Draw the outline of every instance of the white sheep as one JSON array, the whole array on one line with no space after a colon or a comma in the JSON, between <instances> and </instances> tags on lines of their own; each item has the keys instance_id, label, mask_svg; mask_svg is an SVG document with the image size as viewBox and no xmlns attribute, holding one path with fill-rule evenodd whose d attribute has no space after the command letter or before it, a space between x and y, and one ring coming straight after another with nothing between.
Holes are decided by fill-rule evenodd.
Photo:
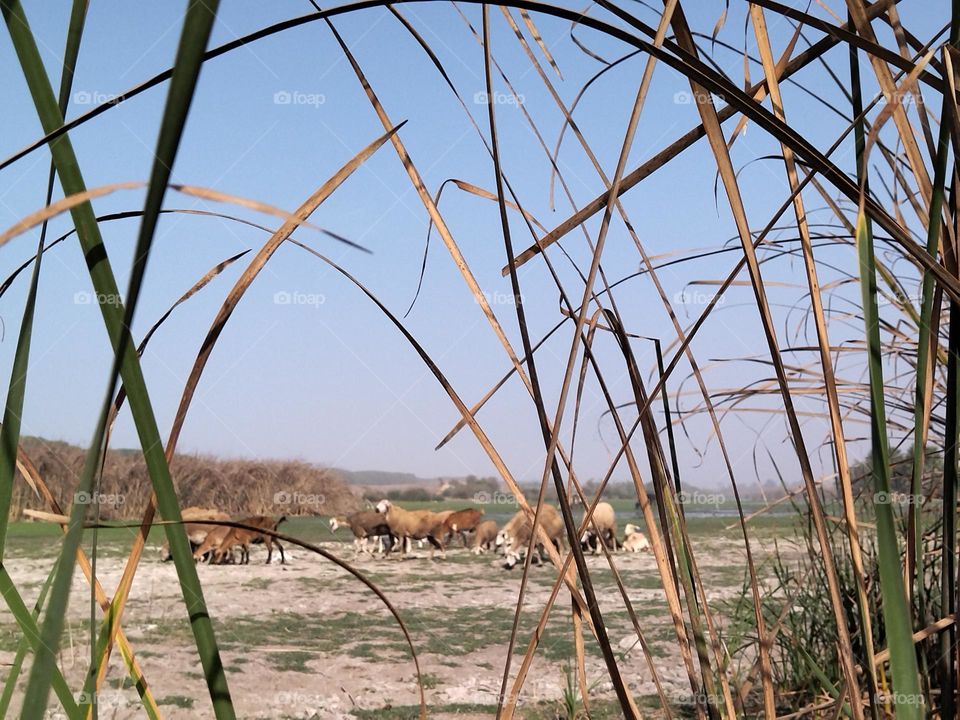
<instances>
[{"instance_id":1,"label":"white sheep","mask_svg":"<svg viewBox=\"0 0 960 720\"><path fill-rule=\"evenodd\" d=\"M608 550L616 550L619 544L616 531L616 518L613 506L607 502L600 502L596 506L590 523L581 536L581 547L585 550L591 550L594 554L600 551L599 543L602 542Z\"/></svg>"},{"instance_id":2,"label":"white sheep","mask_svg":"<svg viewBox=\"0 0 960 720\"><path fill-rule=\"evenodd\" d=\"M497 547L502 547L506 560L504 567L511 569L518 563L523 556L531 540L532 524L532 519L527 517L525 511L518 511L498 534L496 542ZM563 521L557 509L551 505L545 504L541 507L539 524L547 536L559 551L562 546L565 529ZM542 545L539 541L536 545L540 562L545 562L545 553Z\"/></svg>"},{"instance_id":3,"label":"white sheep","mask_svg":"<svg viewBox=\"0 0 960 720\"><path fill-rule=\"evenodd\" d=\"M642 552L650 549L650 545L648 540L644 534L638 527L632 524L628 524L625 528L625 536L623 542L623 549L629 552Z\"/></svg>"}]
</instances>

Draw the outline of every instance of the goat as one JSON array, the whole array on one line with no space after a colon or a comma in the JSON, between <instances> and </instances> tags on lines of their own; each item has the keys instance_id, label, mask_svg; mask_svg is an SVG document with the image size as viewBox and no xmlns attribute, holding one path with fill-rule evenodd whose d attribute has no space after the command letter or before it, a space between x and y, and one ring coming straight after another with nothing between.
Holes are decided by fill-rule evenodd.
<instances>
[{"instance_id":1,"label":"goat","mask_svg":"<svg viewBox=\"0 0 960 720\"><path fill-rule=\"evenodd\" d=\"M384 514L391 533L400 538L403 544L402 553L404 557L408 551L408 540L427 540L431 545L431 560L437 548L445 558L445 549L440 538L440 527L445 519L452 513L438 513L427 510L410 511L394 505L389 500L383 499L377 505L377 511Z\"/></svg>"}]
</instances>

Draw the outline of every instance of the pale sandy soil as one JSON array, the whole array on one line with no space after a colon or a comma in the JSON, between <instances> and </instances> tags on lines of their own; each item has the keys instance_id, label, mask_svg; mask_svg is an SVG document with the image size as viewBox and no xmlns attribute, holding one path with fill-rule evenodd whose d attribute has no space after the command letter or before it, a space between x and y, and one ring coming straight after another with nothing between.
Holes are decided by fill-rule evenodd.
<instances>
[{"instance_id":1,"label":"pale sandy soil","mask_svg":"<svg viewBox=\"0 0 960 720\"><path fill-rule=\"evenodd\" d=\"M417 703L414 666L397 625L377 598L351 576L321 558L298 549L288 550L287 565L264 565L265 551L257 548L248 566L199 566L206 599L214 620L239 718L304 718L403 717L383 714L383 709ZM432 717L488 718L499 691L521 573L504 571L495 555L476 557L458 548L444 560L429 561L425 550L406 560L361 558L356 565L384 590L407 622L419 655ZM172 563L161 563L151 554L140 568L123 624L165 718L211 717L210 704ZM615 556L667 693L680 702L689 691L652 555L619 553ZM552 717L552 708L560 706L566 681L564 667L573 653L569 595L562 592L522 694L520 717ZM651 674L603 556L589 558L611 638L622 656L620 668L635 696L649 705L656 692ZM744 553L733 539L705 538L696 544L711 604L719 607L740 593ZM71 687L79 688L90 659L86 627L89 616L89 589L77 572L60 662ZM117 652L113 653L106 687L99 696L101 718L145 717ZM7 567L28 604L34 601L53 559L12 548ZM526 598L520 642L524 647L550 592L554 569L534 567ZM596 643L587 640L587 671L593 698L612 699L612 688ZM98 576L110 593L121 575L123 558L116 552L99 559ZM19 635L8 612L3 617L0 663L9 667ZM351 559L348 546L331 543L329 547ZM521 655L514 653L512 673L520 665Z\"/></svg>"}]
</instances>

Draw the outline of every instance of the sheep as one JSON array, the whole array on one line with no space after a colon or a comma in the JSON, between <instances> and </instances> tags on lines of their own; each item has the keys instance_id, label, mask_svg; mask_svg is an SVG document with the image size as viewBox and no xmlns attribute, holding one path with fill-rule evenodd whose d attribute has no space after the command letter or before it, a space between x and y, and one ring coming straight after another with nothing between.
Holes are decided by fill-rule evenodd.
<instances>
[{"instance_id":1,"label":"sheep","mask_svg":"<svg viewBox=\"0 0 960 720\"><path fill-rule=\"evenodd\" d=\"M196 550L204 541L207 535L215 526L207 524L200 524L187 522L193 520L228 520L229 516L225 513L214 509L191 506L182 510L181 514L192 550ZM169 549L168 542L165 538L161 547L161 560L165 562L173 559Z\"/></svg>"},{"instance_id":2,"label":"sheep","mask_svg":"<svg viewBox=\"0 0 960 720\"><path fill-rule=\"evenodd\" d=\"M641 532L637 526L628 523L625 528L625 533L622 546L625 551L632 552L640 552L649 550L650 546L649 542L645 535Z\"/></svg>"},{"instance_id":3,"label":"sheep","mask_svg":"<svg viewBox=\"0 0 960 720\"><path fill-rule=\"evenodd\" d=\"M495 541L498 534L498 530L497 523L491 519L477 524L472 543L472 551L478 555L490 549Z\"/></svg>"},{"instance_id":4,"label":"sheep","mask_svg":"<svg viewBox=\"0 0 960 720\"><path fill-rule=\"evenodd\" d=\"M433 511L439 526L441 524L455 511L452 510L445 510L441 511ZM421 538L416 540L417 548L419 549L423 549L426 542L426 539ZM404 541L408 544L408 549L413 546L409 538ZM446 540L444 539L442 544L446 545Z\"/></svg>"},{"instance_id":5,"label":"sheep","mask_svg":"<svg viewBox=\"0 0 960 720\"><path fill-rule=\"evenodd\" d=\"M522 557L531 539L532 523L532 518L528 518L524 511L518 511L497 536L496 545L503 547L506 558L504 567L511 570ZM548 504L544 504L540 511L539 524L547 536L559 550L562 546L565 528L562 518L556 508ZM536 546L539 552L540 563L544 561L544 552L542 544L538 542Z\"/></svg>"},{"instance_id":6,"label":"sheep","mask_svg":"<svg viewBox=\"0 0 960 720\"><path fill-rule=\"evenodd\" d=\"M280 552L281 564L285 564L285 554L281 543L270 535L260 531L231 527L228 533L219 546L216 555L221 559L231 552L234 546L239 546L241 554L241 564L249 564L249 545L262 543L266 545L268 552L266 564L271 563L273 548L275 543ZM282 516L278 519L268 516L252 516L239 521L241 524L264 530L276 532L280 524L287 520L286 516Z\"/></svg>"},{"instance_id":7,"label":"sheep","mask_svg":"<svg viewBox=\"0 0 960 720\"><path fill-rule=\"evenodd\" d=\"M466 533L474 531L483 518L484 510L472 508L469 508L453 512L444 520L441 526L440 534L445 544L449 535L460 533L465 548L467 545Z\"/></svg>"},{"instance_id":8,"label":"sheep","mask_svg":"<svg viewBox=\"0 0 960 720\"><path fill-rule=\"evenodd\" d=\"M616 521L614 508L607 502L600 502L595 507L591 522L581 536L581 549L590 550L594 553L598 553L600 549L599 543L602 542L606 548L616 550L619 544L616 531Z\"/></svg>"},{"instance_id":9,"label":"sheep","mask_svg":"<svg viewBox=\"0 0 960 720\"><path fill-rule=\"evenodd\" d=\"M431 545L431 560L437 548L445 558L445 550L440 538L440 527L444 520L452 513L438 513L427 510L409 511L394 505L388 500L384 499L377 504L377 511L385 515L391 533L400 538L403 544L402 553L404 557L409 550L408 545L409 540L427 540Z\"/></svg>"},{"instance_id":10,"label":"sheep","mask_svg":"<svg viewBox=\"0 0 960 720\"><path fill-rule=\"evenodd\" d=\"M349 527L355 536L354 545L355 554L367 551L368 540L385 536L390 538L386 548L387 553L392 548L393 540L389 527L383 514L375 511L366 510L357 512L345 517L335 517L330 519L331 530L335 532L341 527ZM383 544L380 540L380 552L384 552Z\"/></svg>"},{"instance_id":11,"label":"sheep","mask_svg":"<svg viewBox=\"0 0 960 720\"><path fill-rule=\"evenodd\" d=\"M224 539L232 528L220 525L214 526L207 526L208 531L203 540L194 551L193 557L195 561L203 560L206 555L207 560L218 563L223 559L218 555L218 551Z\"/></svg>"}]
</instances>

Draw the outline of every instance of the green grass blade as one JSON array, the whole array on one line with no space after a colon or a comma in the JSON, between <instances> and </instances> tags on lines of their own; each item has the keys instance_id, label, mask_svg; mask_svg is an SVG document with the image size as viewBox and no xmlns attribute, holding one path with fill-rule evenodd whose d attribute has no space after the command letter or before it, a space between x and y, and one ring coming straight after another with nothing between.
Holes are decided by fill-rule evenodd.
<instances>
[{"instance_id":1,"label":"green grass blade","mask_svg":"<svg viewBox=\"0 0 960 720\"><path fill-rule=\"evenodd\" d=\"M892 505L887 500L890 496L890 454L887 433L883 371L883 351L880 336L872 224L866 213L860 210L856 227L856 241L868 357L872 459L872 472L874 484L879 568L883 614L886 628L895 695L896 714L900 720L919 720L924 717L925 700L921 690L916 656L912 636L912 615L907 601L900 560L900 553ZM855 138L858 175L861 179L862 192L866 194L865 137L863 122L861 117L856 124ZM862 96L857 53L855 49L850 53L851 71L851 84L854 116L862 115Z\"/></svg>"},{"instance_id":2,"label":"green grass blade","mask_svg":"<svg viewBox=\"0 0 960 720\"><path fill-rule=\"evenodd\" d=\"M0 558L3 557L16 464L17 450L19 443L29 357L38 284L47 225L45 221L41 230L37 253L21 323L0 431ZM66 115L86 14L87 0L74 0L62 66L62 73L58 104L62 115ZM51 203L55 179L55 167L51 160L46 197L46 205Z\"/></svg>"},{"instance_id":3,"label":"green grass blade","mask_svg":"<svg viewBox=\"0 0 960 720\"><path fill-rule=\"evenodd\" d=\"M0 563L0 591L20 629L35 655L39 653L42 646L41 635L33 616L25 604L8 573L5 566ZM50 672L49 683L69 718L77 718L80 713L77 704L58 667L54 663Z\"/></svg>"},{"instance_id":4,"label":"green grass blade","mask_svg":"<svg viewBox=\"0 0 960 720\"><path fill-rule=\"evenodd\" d=\"M15 656L10 666L0 701L0 717L7 717L10 704L13 696L26 654L30 648L28 634L24 633L19 642ZM34 624L39 616L58 566L58 562L55 562L41 589L32 614Z\"/></svg>"},{"instance_id":5,"label":"green grass blade","mask_svg":"<svg viewBox=\"0 0 960 720\"><path fill-rule=\"evenodd\" d=\"M161 512L169 519L179 519L179 509L148 393L135 351L123 324L124 310L121 304L102 303L100 307L119 365L149 472L160 501ZM44 642L32 667L24 708L24 717L40 718L44 711L68 598L76 548L79 544L86 507L75 503L64 545L61 567L55 580L43 633ZM186 604L217 717L230 718L234 715L218 650L183 528L173 527L168 532ZM36 45L20 3L15 0L0 0L5 21L45 132L49 133L62 125L63 121ZM171 130L185 118L184 94L191 95L199 62L192 62L192 55L202 56L203 48L196 50L197 37L212 27L213 15L208 4L193 2L188 9L176 66L183 69L171 83L171 94L161 131L161 148L175 150L180 133ZM73 208L72 213L96 293L119 298L116 282L107 257L91 205L87 203ZM85 185L69 137L61 136L51 148L64 191L69 194L84 191ZM97 464L99 444L94 442L79 485L79 490L89 490ZM106 413L101 413L96 438L102 437ZM146 260L138 255L138 266Z\"/></svg>"},{"instance_id":6,"label":"green grass blade","mask_svg":"<svg viewBox=\"0 0 960 720\"><path fill-rule=\"evenodd\" d=\"M922 519L918 499L921 495L929 414L927 390L933 367L931 360L931 324L933 311L934 279L930 273L924 271L922 283L921 308L917 324L919 329L914 421L913 467L912 471L909 525L910 539L914 551L908 566L914 571L910 573L910 580L915 583L915 597L919 607L919 617L922 623L927 621L923 606L924 600L922 575L923 567ZM931 258L936 259L940 241L951 126L946 120L949 116L949 96L944 92L940 115L941 119L935 161L933 184L927 229L926 249ZM950 44L956 47L960 42L960 8L955 1L952 15Z\"/></svg>"},{"instance_id":7,"label":"green grass blade","mask_svg":"<svg viewBox=\"0 0 960 720\"><path fill-rule=\"evenodd\" d=\"M943 539L941 581L941 615L951 615L956 613L957 604L956 593L956 517L957 497L960 430L960 419L957 414L960 409L960 318L960 309L955 302L951 302L949 317L949 358L946 394L946 424L944 436L944 450L942 535ZM952 625L939 635L939 675L941 695L941 717L956 717L956 681L954 666L956 654L956 628Z\"/></svg>"}]
</instances>

